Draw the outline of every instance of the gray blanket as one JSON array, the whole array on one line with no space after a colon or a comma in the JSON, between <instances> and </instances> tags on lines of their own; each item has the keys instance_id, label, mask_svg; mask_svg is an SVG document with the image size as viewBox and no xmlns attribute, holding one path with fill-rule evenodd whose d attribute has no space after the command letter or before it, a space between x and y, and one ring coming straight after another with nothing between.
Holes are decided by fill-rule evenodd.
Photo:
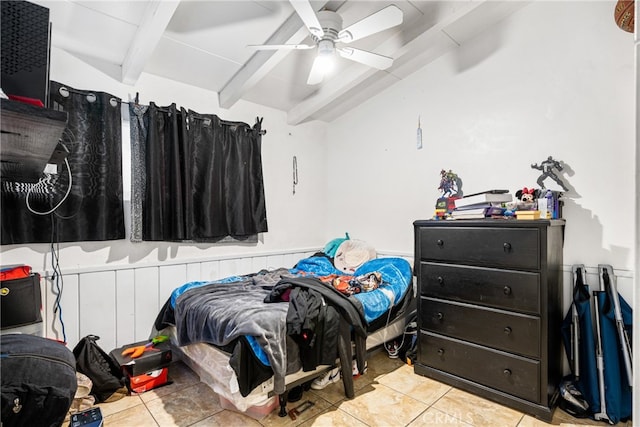
<instances>
[{"instance_id":1,"label":"gray blanket","mask_svg":"<svg viewBox=\"0 0 640 427\"><path fill-rule=\"evenodd\" d=\"M182 293L175 302L174 313L178 342L181 346L199 342L204 342L223 347L241 336L253 336L263 348L269 359L274 375L274 392L278 394L284 393L287 367L286 344L286 318L288 307L288 302L272 303L264 303L265 298L269 295L272 285L281 278L291 276L285 270L269 272L237 282L227 283L212 283L196 286Z\"/></svg>"}]
</instances>

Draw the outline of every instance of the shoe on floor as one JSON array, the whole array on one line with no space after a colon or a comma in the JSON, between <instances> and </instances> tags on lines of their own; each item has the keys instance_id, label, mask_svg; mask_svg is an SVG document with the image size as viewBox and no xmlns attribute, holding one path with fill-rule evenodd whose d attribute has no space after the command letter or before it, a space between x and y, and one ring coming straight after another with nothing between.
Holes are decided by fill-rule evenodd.
<instances>
[{"instance_id":1,"label":"shoe on floor","mask_svg":"<svg viewBox=\"0 0 640 427\"><path fill-rule=\"evenodd\" d=\"M341 370L339 366L327 372L327 373L322 376L315 379L311 384L311 388L315 390L320 390L326 388L330 384L340 381L341 378L340 375Z\"/></svg>"},{"instance_id":2,"label":"shoe on floor","mask_svg":"<svg viewBox=\"0 0 640 427\"><path fill-rule=\"evenodd\" d=\"M302 385L294 387L288 392L287 398L287 402L295 402L299 401L302 397L303 393L303 389Z\"/></svg>"},{"instance_id":3,"label":"shoe on floor","mask_svg":"<svg viewBox=\"0 0 640 427\"><path fill-rule=\"evenodd\" d=\"M352 362L352 375L357 378L358 377L359 377L361 373L359 372L356 359L355 361L354 359ZM367 372L368 364L365 360L364 369L362 373L363 374Z\"/></svg>"}]
</instances>

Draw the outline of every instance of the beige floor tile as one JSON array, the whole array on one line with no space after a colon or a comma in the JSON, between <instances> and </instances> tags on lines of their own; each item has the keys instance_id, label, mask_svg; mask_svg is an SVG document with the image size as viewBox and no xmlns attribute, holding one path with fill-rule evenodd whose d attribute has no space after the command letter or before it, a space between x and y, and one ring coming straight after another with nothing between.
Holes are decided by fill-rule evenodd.
<instances>
[{"instance_id":1,"label":"beige floor tile","mask_svg":"<svg viewBox=\"0 0 640 427\"><path fill-rule=\"evenodd\" d=\"M164 385L158 388L147 391L143 393L139 394L143 402L148 402L159 397L173 393L187 387L191 386L200 382L199 377L189 368L182 362L179 361L171 363L169 367L169 377L168 377L170 384Z\"/></svg>"},{"instance_id":2,"label":"beige floor tile","mask_svg":"<svg viewBox=\"0 0 640 427\"><path fill-rule=\"evenodd\" d=\"M370 426L405 426L426 409L427 405L402 393L396 391L384 385L378 384L372 384L358 391L355 399L340 402L338 406L339 408Z\"/></svg>"},{"instance_id":3,"label":"beige floor tile","mask_svg":"<svg viewBox=\"0 0 640 427\"><path fill-rule=\"evenodd\" d=\"M367 425L345 412L332 406L330 409L310 420L306 421L299 426L303 427L367 427Z\"/></svg>"},{"instance_id":4,"label":"beige floor tile","mask_svg":"<svg viewBox=\"0 0 640 427\"><path fill-rule=\"evenodd\" d=\"M470 423L477 427L484 426L516 427L524 415L522 413L477 396L454 388L453 388L434 404L433 408L437 409L443 412Z\"/></svg>"},{"instance_id":5,"label":"beige floor tile","mask_svg":"<svg viewBox=\"0 0 640 427\"><path fill-rule=\"evenodd\" d=\"M329 402L315 395L305 393L300 401L287 403L287 412L297 407L307 401L313 402L313 406L295 417L294 421L290 416L282 417L279 416L279 407L266 417L260 420L260 422L263 426L270 427L292 426L299 425L311 419L327 410L331 405Z\"/></svg>"},{"instance_id":6,"label":"beige floor tile","mask_svg":"<svg viewBox=\"0 0 640 427\"><path fill-rule=\"evenodd\" d=\"M307 393L318 396L334 405L346 399L347 399L344 388L343 381L338 381L340 382L333 383L321 390L310 389ZM354 390L357 395L357 391L371 384L372 382L366 379L366 374L354 379Z\"/></svg>"},{"instance_id":7,"label":"beige floor tile","mask_svg":"<svg viewBox=\"0 0 640 427\"><path fill-rule=\"evenodd\" d=\"M242 414L232 411L224 410L192 425L192 427L259 427L262 425L257 420Z\"/></svg>"},{"instance_id":8,"label":"beige floor tile","mask_svg":"<svg viewBox=\"0 0 640 427\"><path fill-rule=\"evenodd\" d=\"M400 392L408 395L415 399L419 400L428 405L432 404L440 398L451 389L451 386L447 385L426 377L415 374L412 366L404 365L387 374L380 376L378 382Z\"/></svg>"},{"instance_id":9,"label":"beige floor tile","mask_svg":"<svg viewBox=\"0 0 640 427\"><path fill-rule=\"evenodd\" d=\"M204 419L221 411L220 401L218 395L211 390L205 383L199 383L192 386L184 388L172 394L159 397L146 403L147 408L153 415L159 426L163 427L178 426L188 426Z\"/></svg>"},{"instance_id":10,"label":"beige floor tile","mask_svg":"<svg viewBox=\"0 0 640 427\"><path fill-rule=\"evenodd\" d=\"M390 358L385 350L383 349L370 355L367 361L368 366L365 374L360 377L363 379L368 380L371 382L378 380L380 376L394 371L399 368L408 366L404 362L397 358Z\"/></svg>"},{"instance_id":11,"label":"beige floor tile","mask_svg":"<svg viewBox=\"0 0 640 427\"><path fill-rule=\"evenodd\" d=\"M452 415L445 413L434 408L429 408L419 415L415 420L410 423L407 427L419 427L423 426L438 427L458 426L461 427L471 427L471 419L465 420L460 419Z\"/></svg>"},{"instance_id":12,"label":"beige floor tile","mask_svg":"<svg viewBox=\"0 0 640 427\"><path fill-rule=\"evenodd\" d=\"M131 396L126 396L116 401L107 403L102 403L95 405L100 407L103 418L115 413L132 408L138 405L144 404L138 395L129 395Z\"/></svg>"},{"instance_id":13,"label":"beige floor tile","mask_svg":"<svg viewBox=\"0 0 640 427\"><path fill-rule=\"evenodd\" d=\"M346 399L342 382L335 383L322 390L307 390L300 401L286 404L288 410L307 400L313 401L315 405L294 420L278 416L279 407L264 417L252 417L231 410L221 405L219 397L182 362L176 362L170 366L170 379L172 384L137 395L128 396L115 402L99 404L107 427L161 427L178 426L201 427L214 426L281 427L288 426L385 427L452 426L545 427L549 426L572 427L607 426L607 424L589 419L577 419L557 408L550 424L493 402L422 376L414 374L413 368L396 359L390 359L384 351L370 356L368 372L354 380L356 395L354 399ZM633 422L619 423L616 427L633 427Z\"/></svg>"},{"instance_id":14,"label":"beige floor tile","mask_svg":"<svg viewBox=\"0 0 640 427\"><path fill-rule=\"evenodd\" d=\"M156 427L158 425L151 414L144 405L140 404L140 405L125 409L116 413L106 416L105 417L103 412L104 421L103 425L110 427Z\"/></svg>"}]
</instances>

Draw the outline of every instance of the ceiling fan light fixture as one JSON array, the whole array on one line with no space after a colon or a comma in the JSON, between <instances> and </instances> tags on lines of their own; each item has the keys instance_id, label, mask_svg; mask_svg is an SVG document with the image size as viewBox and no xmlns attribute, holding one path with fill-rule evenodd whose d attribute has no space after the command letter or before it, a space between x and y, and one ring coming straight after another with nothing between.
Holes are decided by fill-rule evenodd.
<instances>
[{"instance_id":1,"label":"ceiling fan light fixture","mask_svg":"<svg viewBox=\"0 0 640 427\"><path fill-rule=\"evenodd\" d=\"M319 69L324 75L330 72L334 69L335 63L335 53L336 49L333 41L329 40L322 40L318 42L317 59Z\"/></svg>"},{"instance_id":2,"label":"ceiling fan light fixture","mask_svg":"<svg viewBox=\"0 0 640 427\"><path fill-rule=\"evenodd\" d=\"M335 57L329 56L318 56L317 59L317 66L320 72L324 75L326 75L333 71L335 63L334 58Z\"/></svg>"},{"instance_id":3,"label":"ceiling fan light fixture","mask_svg":"<svg viewBox=\"0 0 640 427\"><path fill-rule=\"evenodd\" d=\"M265 50L286 49L290 50L299 49L311 49L317 46L317 53L307 79L307 84L314 85L321 83L325 75L333 68L335 59L337 55L358 63L381 70L385 70L393 65L393 58L364 50L340 45L355 41L396 26L403 22L403 11L395 5L390 5L344 28L341 15L334 11L326 9L316 12L311 4L311 0L289 0L298 15L309 32L314 43L310 45L253 45L252 47Z\"/></svg>"},{"instance_id":4,"label":"ceiling fan light fixture","mask_svg":"<svg viewBox=\"0 0 640 427\"><path fill-rule=\"evenodd\" d=\"M335 52L335 47L334 43L330 40L320 40L318 43L318 51L317 49L318 56L330 57L334 56Z\"/></svg>"}]
</instances>

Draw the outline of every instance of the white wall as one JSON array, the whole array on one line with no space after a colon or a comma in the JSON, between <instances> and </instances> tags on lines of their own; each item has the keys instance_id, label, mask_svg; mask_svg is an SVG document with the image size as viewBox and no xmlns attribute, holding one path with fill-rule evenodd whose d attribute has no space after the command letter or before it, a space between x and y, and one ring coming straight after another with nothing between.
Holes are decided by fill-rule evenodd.
<instances>
[{"instance_id":1,"label":"white wall","mask_svg":"<svg viewBox=\"0 0 640 427\"><path fill-rule=\"evenodd\" d=\"M184 245L173 243L131 243L127 240L61 244L60 266L63 272L70 269L89 269L95 266L169 262L253 253L268 254L294 249L318 248L324 244L324 223L325 213L321 201L325 199L326 123L316 121L296 126L287 125L285 113L252 103L240 101L232 109L226 110L219 107L216 93L189 86L144 73L135 86L127 86L103 74L64 51L53 48L51 55L51 79L78 89L102 91L119 97L126 101L134 99L138 91L142 105L152 101L159 105L168 105L173 102L180 106L203 113L213 113L226 120L243 121L253 125L256 117L264 117L262 128L268 130L262 141L263 171L269 232L261 235L259 244ZM49 244L0 246L0 263L5 265L20 263L29 264L37 271L50 270ZM128 204L130 193L128 114L125 110L122 117L126 120L123 132L123 172L125 183L124 193L126 201L125 218L128 225ZM299 179L295 197L292 193L292 157L297 156Z\"/></svg>"},{"instance_id":2,"label":"white wall","mask_svg":"<svg viewBox=\"0 0 640 427\"><path fill-rule=\"evenodd\" d=\"M551 156L566 163L562 179L571 191L565 193L564 217L567 221L564 250L565 277L564 310L570 305L571 264L585 264L592 289L598 287L597 264L613 265L619 292L635 309L636 325L640 303L638 264L639 219L637 196L639 155L636 151L636 63L640 50L632 35L618 28L613 18L614 1L540 1L531 3L498 24L331 123L327 135L328 205L343 207L328 212L326 238L348 231L353 237L369 239L375 246L402 253L413 252L413 220L431 218L437 197L440 169L452 170L462 177L466 194L493 188L505 188L513 192L524 187L535 187L540 172L529 167ZM416 131L419 115L421 120L424 149L416 150ZM640 349L637 329L634 338L635 367ZM640 395L634 394L635 408L640 407ZM640 387L640 377L635 374L634 389Z\"/></svg>"},{"instance_id":3,"label":"white wall","mask_svg":"<svg viewBox=\"0 0 640 427\"><path fill-rule=\"evenodd\" d=\"M573 190L567 193L563 217L567 219L564 264L582 263L592 267L604 262L624 271L633 271L635 173L634 36L619 29L614 22L612 2L539 2L527 5L512 16L331 123L328 132L328 205L345 207L328 211L326 238L348 230L353 236L373 238L375 246L407 253L413 250L412 221L431 217L437 197L440 169L451 169L462 177L466 194L493 188L506 188L513 192L524 187L535 187L540 172L530 166L551 156L566 163L563 180ZM417 116L421 118L424 149L416 150Z\"/></svg>"}]
</instances>

